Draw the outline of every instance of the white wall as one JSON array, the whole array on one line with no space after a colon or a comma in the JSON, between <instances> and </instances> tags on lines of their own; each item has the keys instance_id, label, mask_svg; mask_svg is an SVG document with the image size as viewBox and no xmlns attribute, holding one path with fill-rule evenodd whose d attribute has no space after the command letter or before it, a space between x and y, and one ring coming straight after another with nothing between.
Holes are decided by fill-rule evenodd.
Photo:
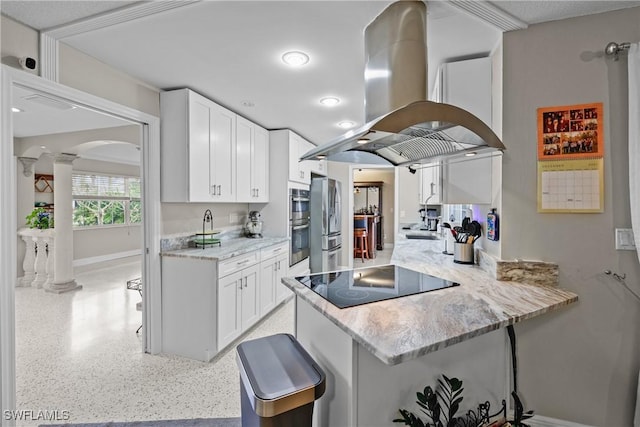
<instances>
[{"instance_id":1,"label":"white wall","mask_svg":"<svg viewBox=\"0 0 640 427\"><path fill-rule=\"evenodd\" d=\"M64 44L59 43L59 83L69 86L144 112L158 117L160 116L159 89L153 87L121 72L99 61L94 58Z\"/></svg>"},{"instance_id":2,"label":"white wall","mask_svg":"<svg viewBox=\"0 0 640 427\"><path fill-rule=\"evenodd\" d=\"M614 231L616 227L630 228L627 146L627 62L624 56L617 62L602 55L607 42L640 41L640 7L531 26L527 29L504 33L504 98L503 135L506 148L503 164L502 259L537 259L559 263L560 286L579 294L579 302L558 312L523 322L516 326L519 342L520 391L527 407L542 415L600 426L631 426L640 359L640 304L623 286L602 272L608 269L627 276L626 282L636 293L640 293L640 266L635 252L614 250ZM577 104L604 102L605 186L605 205L603 214L541 214L536 212L536 108Z\"/></svg>"}]
</instances>

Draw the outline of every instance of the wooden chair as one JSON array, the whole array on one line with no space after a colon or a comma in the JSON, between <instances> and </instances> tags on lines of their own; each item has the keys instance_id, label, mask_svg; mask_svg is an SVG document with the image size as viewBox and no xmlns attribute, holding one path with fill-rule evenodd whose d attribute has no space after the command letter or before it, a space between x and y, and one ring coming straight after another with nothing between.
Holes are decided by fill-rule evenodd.
<instances>
[{"instance_id":1,"label":"wooden chair","mask_svg":"<svg viewBox=\"0 0 640 427\"><path fill-rule=\"evenodd\" d=\"M365 257L369 260L368 239L368 234L366 228L359 228L354 230L354 257L360 256L363 263Z\"/></svg>"}]
</instances>

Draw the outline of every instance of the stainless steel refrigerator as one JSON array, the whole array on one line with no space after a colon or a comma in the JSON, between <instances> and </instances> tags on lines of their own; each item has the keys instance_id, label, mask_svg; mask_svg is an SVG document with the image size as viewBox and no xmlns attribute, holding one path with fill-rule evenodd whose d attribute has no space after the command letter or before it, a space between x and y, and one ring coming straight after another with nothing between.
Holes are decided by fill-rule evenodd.
<instances>
[{"instance_id":1,"label":"stainless steel refrigerator","mask_svg":"<svg viewBox=\"0 0 640 427\"><path fill-rule=\"evenodd\" d=\"M341 231L342 223L341 183L333 179L327 178L313 178L311 183L310 196L310 269L312 273L337 270L340 264L342 243Z\"/></svg>"}]
</instances>

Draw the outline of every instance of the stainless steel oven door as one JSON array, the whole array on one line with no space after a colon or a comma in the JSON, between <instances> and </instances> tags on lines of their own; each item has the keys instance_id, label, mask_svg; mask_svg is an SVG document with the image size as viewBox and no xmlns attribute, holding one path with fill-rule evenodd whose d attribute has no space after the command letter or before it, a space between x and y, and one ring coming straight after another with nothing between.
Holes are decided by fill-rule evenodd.
<instances>
[{"instance_id":1,"label":"stainless steel oven door","mask_svg":"<svg viewBox=\"0 0 640 427\"><path fill-rule=\"evenodd\" d=\"M298 224L292 224L291 227L290 256L290 266L291 266L309 257L310 252L309 239L309 222Z\"/></svg>"},{"instance_id":2,"label":"stainless steel oven door","mask_svg":"<svg viewBox=\"0 0 640 427\"><path fill-rule=\"evenodd\" d=\"M290 189L290 222L296 222L305 221L310 218L310 202L309 191L305 190L295 189Z\"/></svg>"}]
</instances>

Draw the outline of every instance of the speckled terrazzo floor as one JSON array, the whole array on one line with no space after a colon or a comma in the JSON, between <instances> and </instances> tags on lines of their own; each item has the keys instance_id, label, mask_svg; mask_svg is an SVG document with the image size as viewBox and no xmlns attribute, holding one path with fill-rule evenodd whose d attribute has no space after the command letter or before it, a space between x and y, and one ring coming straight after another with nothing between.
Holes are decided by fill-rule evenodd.
<instances>
[{"instance_id":1,"label":"speckled terrazzo floor","mask_svg":"<svg viewBox=\"0 0 640 427\"><path fill-rule=\"evenodd\" d=\"M84 286L82 290L59 295L32 288L16 288L16 340L17 406L20 411L68 411L68 423L239 417L240 413L238 372L235 359L235 346L222 353L211 364L165 355L149 355L141 352L141 337L135 333L142 315L134 308L141 298L137 292L126 289L125 281L139 276L140 264L135 258L97 268L76 269L76 281ZM272 313L241 339L250 339L282 332L293 333L293 302L289 301ZM17 422L17 426L29 427L48 423L42 420Z\"/></svg>"}]
</instances>

